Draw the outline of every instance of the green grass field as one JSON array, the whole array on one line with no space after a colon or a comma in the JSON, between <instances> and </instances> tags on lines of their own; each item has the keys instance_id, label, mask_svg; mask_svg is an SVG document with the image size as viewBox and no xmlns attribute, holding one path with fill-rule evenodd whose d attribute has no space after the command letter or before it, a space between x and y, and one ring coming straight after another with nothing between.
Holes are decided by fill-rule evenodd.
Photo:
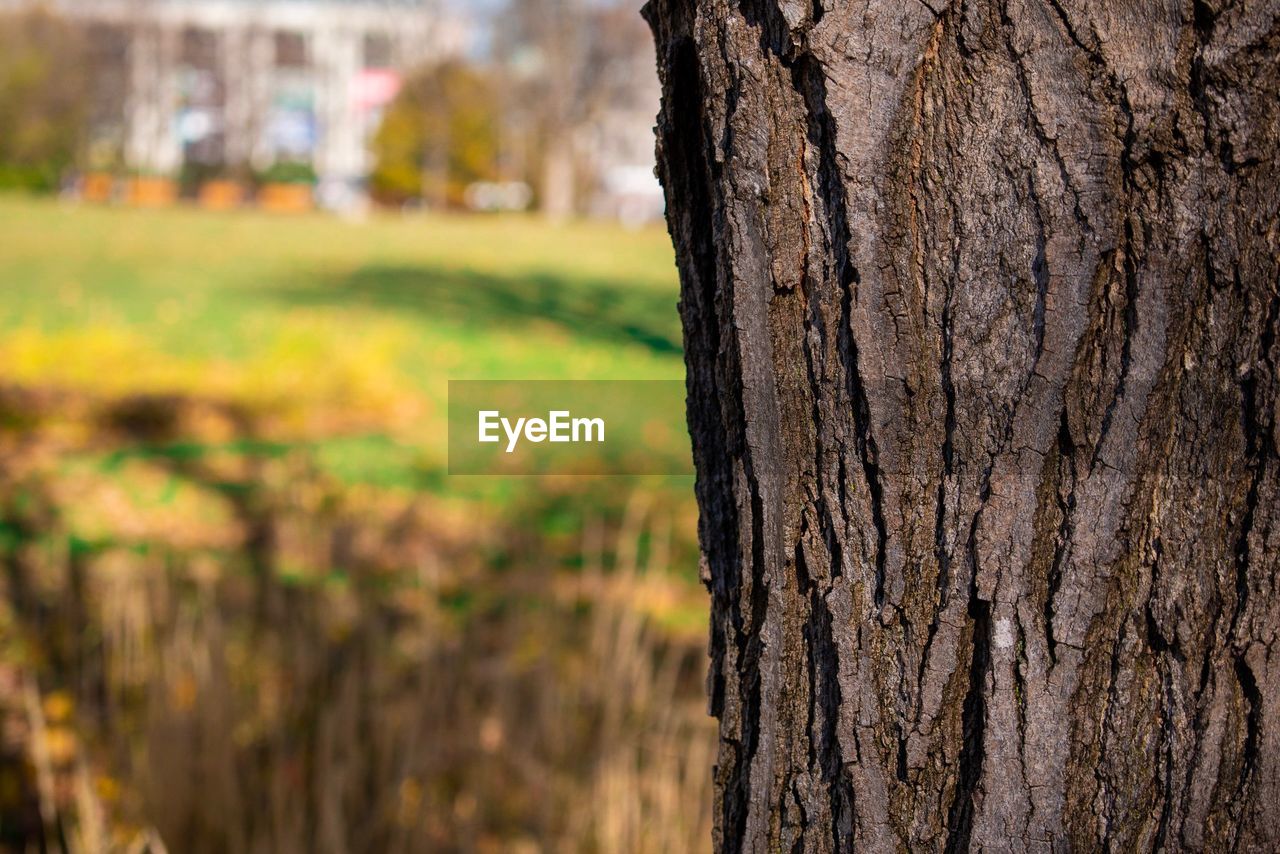
<instances>
[{"instance_id":1,"label":"green grass field","mask_svg":"<svg viewBox=\"0 0 1280 854\"><path fill-rule=\"evenodd\" d=\"M554 227L532 218L386 216L355 224L331 218L75 207L44 199L0 198L0 685L29 685L45 716L0 692L0 723L13 737L0 750L0 849L30 847L31 839L97 835L124 852L153 830L174 850L315 850L309 828L325 825L335 848L351 847L344 826L412 850L451 850L468 838L498 851L535 840L546 850L701 850L710 838L712 735L702 691L707 599L699 586L692 478L450 477L446 473L448 379L681 379L673 254L666 234L585 223ZM34 784L31 741L56 746L45 773L62 781L50 793ZM673 437L684 437L682 415L668 412ZM341 803L343 821L320 820Z\"/></svg>"},{"instance_id":2,"label":"green grass field","mask_svg":"<svg viewBox=\"0 0 1280 854\"><path fill-rule=\"evenodd\" d=\"M5 382L82 390L99 395L182 393L243 403L262 413L273 439L318 442L324 459L344 476L383 484L437 482L446 451L444 412L448 379L677 379L683 376L675 302L677 287L669 239L659 228L631 232L600 223L555 227L530 217L378 217L357 224L319 215L284 219L258 214L218 215L191 210L147 211L67 206L51 200L0 198L0 364Z\"/></svg>"},{"instance_id":3,"label":"green grass field","mask_svg":"<svg viewBox=\"0 0 1280 854\"><path fill-rule=\"evenodd\" d=\"M449 379L681 379L683 370L676 303L678 289L669 237L658 227L634 232L603 223L550 224L533 217L383 215L358 223L321 215L282 217L254 213L216 214L186 208L158 211L70 205L53 200L0 195L0 386L55 396L36 435L48 478L81 500L59 500L72 541L100 544L169 540L174 533L212 542L236 514L232 491L262 488L261 461L301 453L307 467L334 481L357 504L395 506L427 497L434 515L450 514L479 564L501 569L515 559L493 548L485 531L494 524L524 528L539 542L534 552L564 566L582 562L576 546L585 509L619 523L628 494L656 489L678 520L673 570L691 580L695 521L691 477L585 478L457 477L447 476L447 396ZM0 441L9 421L35 418L23 402L0 402ZM668 617L694 625L701 619L701 601ZM672 436L684 436L681 413L666 413ZM158 432L145 422L158 416L168 425Z\"/></svg>"}]
</instances>

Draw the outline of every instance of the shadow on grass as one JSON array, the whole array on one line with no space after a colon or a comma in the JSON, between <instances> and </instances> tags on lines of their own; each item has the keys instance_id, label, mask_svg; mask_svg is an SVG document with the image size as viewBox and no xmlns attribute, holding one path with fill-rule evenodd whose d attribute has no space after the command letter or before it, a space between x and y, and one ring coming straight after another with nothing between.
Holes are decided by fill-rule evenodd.
<instances>
[{"instance_id":1,"label":"shadow on grass","mask_svg":"<svg viewBox=\"0 0 1280 854\"><path fill-rule=\"evenodd\" d=\"M682 350L675 294L644 286L588 279L574 279L543 273L506 277L462 269L413 266L371 265L346 275L314 278L276 288L274 296L286 303L305 306L339 306L363 304L391 311L418 314L429 319L443 319L478 328L507 327L536 322L557 324L572 336L639 345L656 354L679 354Z\"/></svg>"}]
</instances>

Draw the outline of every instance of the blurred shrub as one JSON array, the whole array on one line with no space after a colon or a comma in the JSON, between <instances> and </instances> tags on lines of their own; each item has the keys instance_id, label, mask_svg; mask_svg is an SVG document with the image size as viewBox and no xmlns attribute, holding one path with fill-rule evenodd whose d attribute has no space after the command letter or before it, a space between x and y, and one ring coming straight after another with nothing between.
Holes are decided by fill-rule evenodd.
<instances>
[{"instance_id":1,"label":"blurred shrub","mask_svg":"<svg viewBox=\"0 0 1280 854\"><path fill-rule=\"evenodd\" d=\"M380 201L399 204L420 198L436 206L462 206L466 187L473 182L493 179L497 172L498 146L498 106L493 84L482 71L464 64L451 62L425 69L411 76L387 111L372 144L377 163L371 177L371 190Z\"/></svg>"},{"instance_id":2,"label":"blurred shrub","mask_svg":"<svg viewBox=\"0 0 1280 854\"><path fill-rule=\"evenodd\" d=\"M259 173L256 177L256 181L261 184L300 184L315 185L317 178L316 173L312 165L308 163L292 161L280 161Z\"/></svg>"},{"instance_id":3,"label":"blurred shrub","mask_svg":"<svg viewBox=\"0 0 1280 854\"><path fill-rule=\"evenodd\" d=\"M182 196L193 197L198 195L201 187L207 183L229 177L227 168L221 164L215 164L191 161L186 161L180 168L177 179Z\"/></svg>"},{"instance_id":4,"label":"blurred shrub","mask_svg":"<svg viewBox=\"0 0 1280 854\"><path fill-rule=\"evenodd\" d=\"M40 8L30 11L0 14L0 188L48 191L58 187L62 174L75 163L83 142L88 110L88 66L85 41L78 28Z\"/></svg>"}]
</instances>

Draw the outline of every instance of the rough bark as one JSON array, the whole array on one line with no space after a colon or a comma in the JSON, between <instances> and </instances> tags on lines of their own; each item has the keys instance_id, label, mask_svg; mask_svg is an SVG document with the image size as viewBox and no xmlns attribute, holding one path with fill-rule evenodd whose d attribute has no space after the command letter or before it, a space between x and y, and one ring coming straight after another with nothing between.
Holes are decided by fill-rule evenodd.
<instances>
[{"instance_id":1,"label":"rough bark","mask_svg":"<svg viewBox=\"0 0 1280 854\"><path fill-rule=\"evenodd\" d=\"M679 266L705 577L712 596L710 704L720 723L715 842L718 850L1280 850L1280 501L1279 328L1280 2L964 0L958 3L761 0L652 0L645 12L655 32L664 90L658 152Z\"/></svg>"}]
</instances>

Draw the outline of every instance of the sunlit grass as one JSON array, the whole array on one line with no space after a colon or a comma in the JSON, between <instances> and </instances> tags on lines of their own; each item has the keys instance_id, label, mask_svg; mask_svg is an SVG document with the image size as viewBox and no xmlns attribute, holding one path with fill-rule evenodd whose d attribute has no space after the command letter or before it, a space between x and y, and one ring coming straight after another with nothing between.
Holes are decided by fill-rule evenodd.
<instances>
[{"instance_id":1,"label":"sunlit grass","mask_svg":"<svg viewBox=\"0 0 1280 854\"><path fill-rule=\"evenodd\" d=\"M55 201L0 197L0 377L9 382L71 388L99 394L182 393L231 401L253 407L278 439L318 442L374 434L383 440L355 445L381 480L404 459L427 469L443 465L446 436L444 410L448 379L680 379L674 266L668 236L658 228L630 232L604 223L552 226L532 217L403 217L385 214L356 224L321 215L282 218L250 213L227 215L180 209L160 212L69 206ZM351 475L355 467L330 454L337 467Z\"/></svg>"}]
</instances>

